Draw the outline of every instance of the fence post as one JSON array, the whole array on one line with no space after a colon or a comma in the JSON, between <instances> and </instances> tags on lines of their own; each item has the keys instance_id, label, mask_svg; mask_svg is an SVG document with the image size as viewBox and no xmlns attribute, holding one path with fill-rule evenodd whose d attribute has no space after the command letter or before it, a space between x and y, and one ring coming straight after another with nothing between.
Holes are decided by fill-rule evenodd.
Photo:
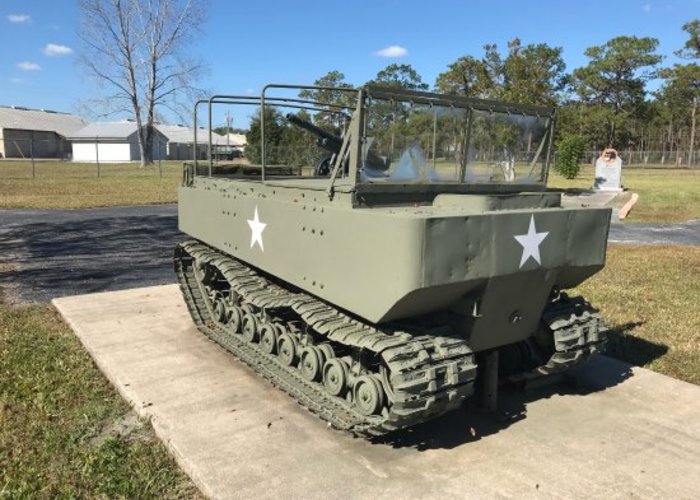
<instances>
[{"instance_id":1,"label":"fence post","mask_svg":"<svg viewBox=\"0 0 700 500\"><path fill-rule=\"evenodd\" d=\"M32 178L35 179L36 175L35 168L35 164L33 148L34 146L34 135L33 130L30 134L30 154L32 166Z\"/></svg>"},{"instance_id":2,"label":"fence post","mask_svg":"<svg viewBox=\"0 0 700 500\"><path fill-rule=\"evenodd\" d=\"M162 151L162 142L158 140L158 162L159 178L162 178L162 169L161 165Z\"/></svg>"},{"instance_id":3,"label":"fence post","mask_svg":"<svg viewBox=\"0 0 700 500\"><path fill-rule=\"evenodd\" d=\"M99 158L99 137L96 136L95 141L96 164L97 168L97 177L100 178L101 176Z\"/></svg>"}]
</instances>

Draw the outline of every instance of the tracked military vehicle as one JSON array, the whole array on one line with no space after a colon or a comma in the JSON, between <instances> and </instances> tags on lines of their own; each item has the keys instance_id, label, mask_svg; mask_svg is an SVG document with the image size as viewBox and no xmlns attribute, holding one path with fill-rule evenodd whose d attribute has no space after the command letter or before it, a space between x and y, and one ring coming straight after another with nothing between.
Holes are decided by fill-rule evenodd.
<instances>
[{"instance_id":1,"label":"tracked military vehicle","mask_svg":"<svg viewBox=\"0 0 700 500\"><path fill-rule=\"evenodd\" d=\"M522 380L563 371L604 349L605 333L597 310L581 297L568 297L563 290L574 287L604 267L610 209L561 207L561 194L546 190L554 121L554 109L371 86L356 89L268 85L259 97L218 95L197 104L208 106L210 127L213 105L256 106L259 142L250 141L246 155L260 158L259 165L217 165L211 160L186 163L179 195L179 228L193 238L175 249L175 269L187 304L197 327L299 403L335 427L369 437L424 422L460 406L478 389L493 396L499 379ZM283 143L273 143L272 125L315 136L322 152L285 166ZM333 103L296 96L301 95L333 95Z\"/></svg>"}]
</instances>

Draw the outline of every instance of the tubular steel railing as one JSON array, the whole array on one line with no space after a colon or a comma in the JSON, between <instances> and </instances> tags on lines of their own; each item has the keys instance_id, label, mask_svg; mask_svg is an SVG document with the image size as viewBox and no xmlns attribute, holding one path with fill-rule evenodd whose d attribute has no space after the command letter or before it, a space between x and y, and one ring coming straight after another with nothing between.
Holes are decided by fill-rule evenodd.
<instances>
[{"instance_id":1,"label":"tubular steel railing","mask_svg":"<svg viewBox=\"0 0 700 500\"><path fill-rule=\"evenodd\" d=\"M269 88L279 88L305 90L325 90L351 92L356 93L355 89L316 86L271 84L265 87L260 96L216 94L207 99L201 99L195 102L193 113L194 123L193 170L195 176L198 169L197 143L198 123L198 109L200 105L207 104L208 138L207 142L208 176L212 177L213 163L213 135L212 112L214 104L222 104L252 106L260 106L261 148L261 179L265 181L265 105L267 104L285 108L300 109L319 112L344 114L345 111L353 109L353 107L334 103L327 103L315 100L287 97L272 97L264 95Z\"/></svg>"}]
</instances>

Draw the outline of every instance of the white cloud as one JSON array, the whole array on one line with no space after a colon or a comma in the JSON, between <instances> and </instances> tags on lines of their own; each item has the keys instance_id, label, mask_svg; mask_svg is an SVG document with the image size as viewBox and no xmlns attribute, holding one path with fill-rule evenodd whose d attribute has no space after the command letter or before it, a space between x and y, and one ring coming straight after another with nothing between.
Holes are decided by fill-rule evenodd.
<instances>
[{"instance_id":1,"label":"white cloud","mask_svg":"<svg viewBox=\"0 0 700 500\"><path fill-rule=\"evenodd\" d=\"M29 62L25 61L26 62L21 62L16 64L16 67L22 70L27 71L34 71L41 70L41 68L39 64L33 62Z\"/></svg>"},{"instance_id":2,"label":"white cloud","mask_svg":"<svg viewBox=\"0 0 700 500\"><path fill-rule=\"evenodd\" d=\"M12 23L19 24L24 23L28 23L31 21L31 17L29 15L25 14L11 14L7 16L7 20Z\"/></svg>"},{"instance_id":3,"label":"white cloud","mask_svg":"<svg viewBox=\"0 0 700 500\"><path fill-rule=\"evenodd\" d=\"M66 46L50 43L43 48L43 53L48 56L61 56L70 54L74 51L69 47Z\"/></svg>"},{"instance_id":4,"label":"white cloud","mask_svg":"<svg viewBox=\"0 0 700 500\"><path fill-rule=\"evenodd\" d=\"M647 13L651 12L652 8L652 7L650 3L646 3L643 7L642 11L643 10L646 14Z\"/></svg>"},{"instance_id":5,"label":"white cloud","mask_svg":"<svg viewBox=\"0 0 700 500\"><path fill-rule=\"evenodd\" d=\"M396 45L392 45L387 47L386 47L375 52L374 55L382 57L391 58L397 58L407 56L408 52L406 48Z\"/></svg>"}]
</instances>

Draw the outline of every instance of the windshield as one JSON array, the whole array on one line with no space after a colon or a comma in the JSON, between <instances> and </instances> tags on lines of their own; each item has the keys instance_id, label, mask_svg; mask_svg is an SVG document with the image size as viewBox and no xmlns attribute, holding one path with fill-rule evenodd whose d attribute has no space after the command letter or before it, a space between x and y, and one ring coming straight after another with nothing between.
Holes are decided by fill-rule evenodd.
<instances>
[{"instance_id":1,"label":"windshield","mask_svg":"<svg viewBox=\"0 0 700 500\"><path fill-rule=\"evenodd\" d=\"M524 184L543 182L546 164L548 135L551 123L551 117L517 113L510 113L446 106L416 104L378 99L371 101L367 107L360 171L360 181L375 183L460 183Z\"/></svg>"}]
</instances>

